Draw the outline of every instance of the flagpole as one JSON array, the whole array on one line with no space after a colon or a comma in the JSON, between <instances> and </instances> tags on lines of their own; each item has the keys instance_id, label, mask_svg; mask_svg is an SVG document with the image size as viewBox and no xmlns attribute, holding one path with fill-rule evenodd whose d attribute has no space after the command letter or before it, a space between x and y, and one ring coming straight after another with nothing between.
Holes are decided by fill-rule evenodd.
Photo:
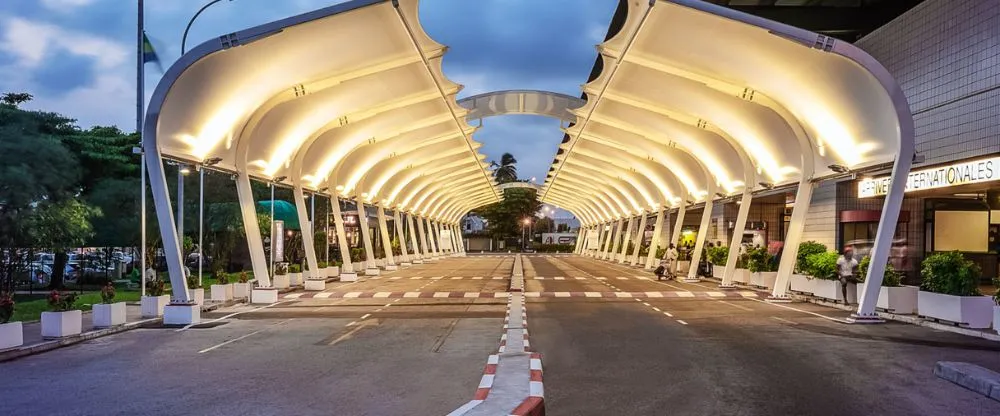
<instances>
[{"instance_id":1,"label":"flagpole","mask_svg":"<svg viewBox=\"0 0 1000 416\"><path fill-rule=\"evenodd\" d=\"M140 194L140 211L141 241L140 264L141 296L146 296L146 199L146 165L142 138L143 134L144 99L144 7L143 0L138 0L137 41L137 73L136 130L139 136L141 189Z\"/></svg>"}]
</instances>

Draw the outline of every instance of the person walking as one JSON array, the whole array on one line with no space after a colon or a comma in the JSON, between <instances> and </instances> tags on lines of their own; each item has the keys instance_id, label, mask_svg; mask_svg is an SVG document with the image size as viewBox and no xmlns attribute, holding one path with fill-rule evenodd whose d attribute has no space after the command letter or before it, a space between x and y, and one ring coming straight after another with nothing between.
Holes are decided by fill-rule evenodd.
<instances>
[{"instance_id":1,"label":"person walking","mask_svg":"<svg viewBox=\"0 0 1000 416\"><path fill-rule=\"evenodd\" d=\"M849 283L857 283L857 279L854 277L855 271L858 266L858 262L854 257L852 248L848 246L844 248L843 253L837 260L837 268L838 278L841 284L842 293L845 305L849 305L850 304L848 296L847 285Z\"/></svg>"}]
</instances>

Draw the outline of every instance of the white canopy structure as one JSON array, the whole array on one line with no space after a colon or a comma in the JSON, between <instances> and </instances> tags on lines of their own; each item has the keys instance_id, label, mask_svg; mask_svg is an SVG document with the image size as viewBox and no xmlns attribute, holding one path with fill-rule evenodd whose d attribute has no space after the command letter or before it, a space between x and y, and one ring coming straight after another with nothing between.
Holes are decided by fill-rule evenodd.
<instances>
[{"instance_id":1,"label":"white canopy structure","mask_svg":"<svg viewBox=\"0 0 1000 416\"><path fill-rule=\"evenodd\" d=\"M633 216L659 213L646 267L652 266L666 209L679 208L671 243L676 244L686 207L699 202L704 208L692 264L699 263L714 200L742 193L743 198L735 229L744 229L753 190L798 183L794 209L784 247L785 253L796 253L815 182L836 175L894 163L893 178L904 178L913 156L913 122L906 99L886 70L866 53L848 43L696 0L627 1L627 12L617 33L599 46L601 73L582 87L588 104L574 111L578 121L570 128L539 197L570 210L603 235L598 255L605 258L621 238L622 220ZM903 181L894 181L885 207L871 264L875 290L866 292L861 309L871 316L899 209ZM783 255L773 296L783 298L796 256ZM740 239L733 239L723 285L731 284ZM689 278L695 278L696 268L691 267Z\"/></svg>"},{"instance_id":2,"label":"white canopy structure","mask_svg":"<svg viewBox=\"0 0 1000 416\"><path fill-rule=\"evenodd\" d=\"M301 223L308 224L303 198L304 189L355 200L363 213L364 204L376 204L383 236L388 239L383 209L395 210L397 235L402 239L400 212L406 213L412 241L416 217L422 251L413 240L415 259L441 251L430 236L452 226L472 208L498 201L501 196L471 136L475 129L465 120L511 113L543 114L571 123L538 198L571 211L604 243L596 246L604 258L630 237L637 215L644 230L648 213L657 213L654 238L646 264L651 267L667 210L678 209L672 240L676 244L686 208L696 203L704 207L693 264L700 258L714 200L743 195L736 229L743 229L754 190L797 184L796 202L785 244L786 253L797 251L814 183L839 174L893 164L893 178L906 177L913 153L913 121L904 95L884 68L867 54L848 43L696 0L628 0L625 15L616 16L616 33L598 47L600 74L582 87L587 102L556 94L530 91L506 91L469 98L463 107L454 100L461 87L441 74L441 60L447 48L426 36L418 21L416 0L357 0L228 35L203 44L181 58L167 73L155 91L144 128L144 148L176 301L187 301L177 236L162 161L167 158L197 165L213 159L221 170L235 171L255 276L266 287L269 275L250 190L250 178L293 185ZM906 181L892 181L874 249L860 315L871 317ZM774 297L783 298L796 256L783 255ZM332 204L346 270L351 270L338 203ZM733 239L724 285L731 283L739 239ZM315 271L316 254L306 242L308 265ZM374 267L369 237L365 268ZM596 247L579 240L578 253ZM367 233L367 215L361 215L362 232ZM626 259L625 243L616 258ZM630 261L638 262L638 243ZM387 264L394 263L387 247Z\"/></svg>"}]
</instances>

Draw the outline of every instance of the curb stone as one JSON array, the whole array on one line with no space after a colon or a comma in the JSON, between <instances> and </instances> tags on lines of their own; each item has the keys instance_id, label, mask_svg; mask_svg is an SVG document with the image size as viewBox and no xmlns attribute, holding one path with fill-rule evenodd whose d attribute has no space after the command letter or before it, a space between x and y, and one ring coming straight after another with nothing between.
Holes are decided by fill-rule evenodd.
<instances>
[{"instance_id":1,"label":"curb stone","mask_svg":"<svg viewBox=\"0 0 1000 416\"><path fill-rule=\"evenodd\" d=\"M997 401L1000 402L1000 373L973 364L961 362L950 362L940 361L936 363L933 373L938 377L951 382L972 391Z\"/></svg>"},{"instance_id":2,"label":"curb stone","mask_svg":"<svg viewBox=\"0 0 1000 416\"><path fill-rule=\"evenodd\" d=\"M89 331L77 335L54 340L45 341L41 343L0 352L0 362L5 362L28 356L37 354L106 336L127 331L160 322L163 318L152 318L128 323L114 327Z\"/></svg>"}]
</instances>

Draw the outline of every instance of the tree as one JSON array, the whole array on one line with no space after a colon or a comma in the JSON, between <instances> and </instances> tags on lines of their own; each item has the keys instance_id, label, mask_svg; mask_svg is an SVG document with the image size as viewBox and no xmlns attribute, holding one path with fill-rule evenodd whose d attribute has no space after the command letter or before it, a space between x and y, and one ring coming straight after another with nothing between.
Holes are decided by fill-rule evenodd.
<instances>
[{"instance_id":1,"label":"tree","mask_svg":"<svg viewBox=\"0 0 1000 416\"><path fill-rule=\"evenodd\" d=\"M487 224L487 231L490 236L497 239L503 239L521 235L522 220L534 217L541 208L541 204L537 199L536 190L528 188L512 188L504 191L504 197L502 201L478 209L475 213L484 219Z\"/></svg>"},{"instance_id":2,"label":"tree","mask_svg":"<svg viewBox=\"0 0 1000 416\"><path fill-rule=\"evenodd\" d=\"M501 160L495 174L495 181L500 184L517 181L517 170L516 165L517 161L511 153L505 153L501 156Z\"/></svg>"},{"instance_id":3,"label":"tree","mask_svg":"<svg viewBox=\"0 0 1000 416\"><path fill-rule=\"evenodd\" d=\"M33 99L33 95L26 93L5 93L0 96L0 103L6 104L10 106L17 106L25 102L27 102Z\"/></svg>"},{"instance_id":4,"label":"tree","mask_svg":"<svg viewBox=\"0 0 1000 416\"><path fill-rule=\"evenodd\" d=\"M34 247L44 247L53 250L55 254L55 259L49 288L54 290L63 288L63 272L68 260L67 250L73 248L82 246L93 234L91 219L102 215L100 210L92 207L76 199L69 199L56 203L46 204L40 208L27 220L27 230Z\"/></svg>"},{"instance_id":5,"label":"tree","mask_svg":"<svg viewBox=\"0 0 1000 416\"><path fill-rule=\"evenodd\" d=\"M537 220L534 226L534 230L537 232L553 232L555 227L554 222L551 218L547 217L542 217Z\"/></svg>"}]
</instances>

